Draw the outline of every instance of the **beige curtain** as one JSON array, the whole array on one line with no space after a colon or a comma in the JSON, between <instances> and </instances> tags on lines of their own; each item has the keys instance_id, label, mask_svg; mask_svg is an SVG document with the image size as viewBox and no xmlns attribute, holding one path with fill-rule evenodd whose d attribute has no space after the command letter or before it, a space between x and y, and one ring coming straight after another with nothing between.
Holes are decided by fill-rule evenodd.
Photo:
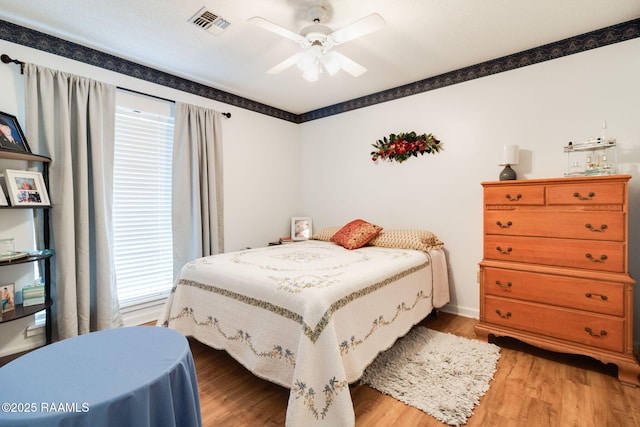
<instances>
[{"instance_id":1,"label":"beige curtain","mask_svg":"<svg viewBox=\"0 0 640 427\"><path fill-rule=\"evenodd\" d=\"M176 103L173 158L172 185L174 260L174 276L176 276L184 264L197 258L224 252L223 220L222 150L221 121L221 113L208 109L188 104Z\"/></svg>"},{"instance_id":2,"label":"beige curtain","mask_svg":"<svg viewBox=\"0 0 640 427\"><path fill-rule=\"evenodd\" d=\"M52 204L51 217L51 232L52 248L55 252L52 263L53 327L54 339L62 339L97 330L106 329L122 325L119 309L113 259L112 226L113 151L115 122L115 87L85 78L27 63L24 70L26 77L26 131L33 151L51 157L49 193Z\"/></svg>"}]
</instances>

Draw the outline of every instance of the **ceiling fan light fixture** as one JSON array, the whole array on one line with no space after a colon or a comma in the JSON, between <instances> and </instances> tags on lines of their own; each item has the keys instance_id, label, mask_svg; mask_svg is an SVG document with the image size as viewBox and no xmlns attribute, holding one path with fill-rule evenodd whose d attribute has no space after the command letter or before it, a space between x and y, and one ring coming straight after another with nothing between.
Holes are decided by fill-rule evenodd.
<instances>
[{"instance_id":1,"label":"ceiling fan light fixture","mask_svg":"<svg viewBox=\"0 0 640 427\"><path fill-rule=\"evenodd\" d=\"M249 21L271 32L286 38L299 44L303 51L290 57L268 70L268 74L276 74L295 64L299 70L303 72L303 77L309 81L317 81L324 68L332 77L341 70L355 77L360 76L367 71L366 68L340 53L329 50L334 46L350 41L385 27L386 23L382 17L376 13L371 14L356 21L351 24L336 31L322 24L327 12L321 3L308 9L309 19L314 23L302 29L300 35L260 17L252 17Z\"/></svg>"},{"instance_id":2,"label":"ceiling fan light fixture","mask_svg":"<svg viewBox=\"0 0 640 427\"><path fill-rule=\"evenodd\" d=\"M336 75L340 70L342 66L340 58L333 52L328 52L319 59L324 67L331 76Z\"/></svg>"},{"instance_id":3,"label":"ceiling fan light fixture","mask_svg":"<svg viewBox=\"0 0 640 427\"><path fill-rule=\"evenodd\" d=\"M314 82L318 80L322 71L322 70L319 63L315 63L303 71L303 78L308 81L310 82Z\"/></svg>"},{"instance_id":4,"label":"ceiling fan light fixture","mask_svg":"<svg viewBox=\"0 0 640 427\"><path fill-rule=\"evenodd\" d=\"M322 67L321 62L323 58L323 47L319 44L313 44L299 57L296 64L299 70L303 71L303 78L308 81L312 82L318 80L322 71Z\"/></svg>"},{"instance_id":5,"label":"ceiling fan light fixture","mask_svg":"<svg viewBox=\"0 0 640 427\"><path fill-rule=\"evenodd\" d=\"M313 53L307 51L302 54L299 58L296 64L299 70L304 71L312 67L317 60L316 56L312 54Z\"/></svg>"}]
</instances>

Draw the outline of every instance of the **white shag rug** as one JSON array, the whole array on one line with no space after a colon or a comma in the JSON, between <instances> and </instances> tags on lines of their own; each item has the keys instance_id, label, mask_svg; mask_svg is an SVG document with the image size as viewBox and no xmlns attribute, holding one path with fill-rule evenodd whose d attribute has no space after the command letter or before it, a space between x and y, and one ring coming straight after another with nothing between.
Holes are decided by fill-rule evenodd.
<instances>
[{"instance_id":1,"label":"white shag rug","mask_svg":"<svg viewBox=\"0 0 640 427\"><path fill-rule=\"evenodd\" d=\"M489 381L493 378L500 355L499 347L490 343L472 340L418 326L398 341L389 349L379 355L364 373L360 381L406 404L417 408L444 423L454 426L465 425L482 396L489 390Z\"/></svg>"}]
</instances>

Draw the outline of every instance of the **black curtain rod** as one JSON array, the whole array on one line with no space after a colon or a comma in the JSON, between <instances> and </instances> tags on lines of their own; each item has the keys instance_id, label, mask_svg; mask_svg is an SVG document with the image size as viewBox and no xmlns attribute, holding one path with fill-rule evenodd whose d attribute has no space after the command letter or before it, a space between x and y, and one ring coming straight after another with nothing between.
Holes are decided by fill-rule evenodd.
<instances>
[{"instance_id":1,"label":"black curtain rod","mask_svg":"<svg viewBox=\"0 0 640 427\"><path fill-rule=\"evenodd\" d=\"M175 101L157 96L130 89L118 86L117 89L123 90L129 92L149 97L163 101L173 103L175 103Z\"/></svg>"},{"instance_id":2,"label":"black curtain rod","mask_svg":"<svg viewBox=\"0 0 640 427\"><path fill-rule=\"evenodd\" d=\"M16 59L12 59L12 58L5 54L1 54L0 59L1 61L6 64L13 63L20 65L21 75L23 72L25 63Z\"/></svg>"},{"instance_id":3,"label":"black curtain rod","mask_svg":"<svg viewBox=\"0 0 640 427\"><path fill-rule=\"evenodd\" d=\"M117 87L118 89L141 95L150 97L167 102L174 103L176 102L173 100L168 99L149 94L134 90L122 87ZM232 117L231 116L231 113L227 112L223 112L222 115L228 118Z\"/></svg>"},{"instance_id":4,"label":"black curtain rod","mask_svg":"<svg viewBox=\"0 0 640 427\"><path fill-rule=\"evenodd\" d=\"M2 54L0 57L1 61L6 64L13 63L20 65L21 69L21 73L23 72L23 68L25 63L16 59L13 59L6 54ZM134 90L121 87L118 86L117 88L123 90L134 93L158 99L164 101L174 103L176 101L148 94ZM223 112L222 115L228 118L231 118L231 113L227 112Z\"/></svg>"}]
</instances>

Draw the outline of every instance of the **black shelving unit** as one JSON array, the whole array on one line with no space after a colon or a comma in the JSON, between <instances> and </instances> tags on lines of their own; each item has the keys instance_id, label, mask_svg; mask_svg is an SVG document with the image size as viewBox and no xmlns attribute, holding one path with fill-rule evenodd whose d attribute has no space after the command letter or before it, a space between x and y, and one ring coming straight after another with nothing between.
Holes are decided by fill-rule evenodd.
<instances>
[{"instance_id":1,"label":"black shelving unit","mask_svg":"<svg viewBox=\"0 0 640 427\"><path fill-rule=\"evenodd\" d=\"M43 310L46 310L46 322L45 329L46 343L50 344L52 340L51 308L53 304L51 296L51 259L53 255L49 250L50 245L49 218L49 211L50 207L40 206L2 206L0 209L4 210L11 209L39 209L43 211L43 218L42 231L44 248L40 248L42 253L12 260L0 262L0 268L13 265L41 262L43 266L42 270L44 278L45 294L45 298L44 303L25 307L21 304L16 304L13 310L3 313L0 319L0 326L4 323L12 321L32 315ZM0 151L0 159L33 162L40 162L42 165L42 173L46 188L49 189L49 181L48 170L51 159L48 157L30 153L4 151Z\"/></svg>"}]
</instances>

